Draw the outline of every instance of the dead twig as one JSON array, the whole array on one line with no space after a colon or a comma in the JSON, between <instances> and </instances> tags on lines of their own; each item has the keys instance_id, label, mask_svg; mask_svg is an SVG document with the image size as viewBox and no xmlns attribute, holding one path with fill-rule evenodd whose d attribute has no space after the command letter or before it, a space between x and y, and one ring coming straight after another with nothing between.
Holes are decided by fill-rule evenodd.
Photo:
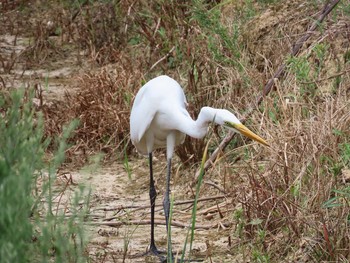
<instances>
[{"instance_id":1,"label":"dead twig","mask_svg":"<svg viewBox=\"0 0 350 263\"><path fill-rule=\"evenodd\" d=\"M149 70L150 71L154 68L162 61L168 58L171 53L175 50L175 46L173 46L169 52L164 56L158 60L158 61L153 64Z\"/></svg>"},{"instance_id":2,"label":"dead twig","mask_svg":"<svg viewBox=\"0 0 350 263\"><path fill-rule=\"evenodd\" d=\"M3 78L0 76L0 80L3 86L3 89L6 89L6 84Z\"/></svg>"},{"instance_id":3,"label":"dead twig","mask_svg":"<svg viewBox=\"0 0 350 263\"><path fill-rule=\"evenodd\" d=\"M140 210L150 208L150 205L141 205L143 206L137 205L124 205L126 206L120 205L122 206L114 207L107 207L94 209L94 211L112 211L119 210L117 211L128 209L133 209ZM206 197L200 198L196 201L199 202L213 200L222 199L227 197L227 195L217 195L219 196ZM194 202L194 200L192 198L191 200L187 200L174 202L174 205L180 205L189 204L193 204ZM164 206L161 204L156 204L157 207Z\"/></svg>"},{"instance_id":4,"label":"dead twig","mask_svg":"<svg viewBox=\"0 0 350 263\"><path fill-rule=\"evenodd\" d=\"M128 220L130 221L110 222L92 222L88 224L93 225L108 226L113 227L120 227L126 225L150 225L152 221L148 220ZM225 228L229 227L233 224L229 222L217 222L219 223L210 224L206 225L196 224L195 229L199 229L206 230L215 229L219 227L221 227ZM171 226L183 228L187 228L191 227L191 224L179 222L177 221L171 221ZM156 220L154 221L155 225L166 225L165 220Z\"/></svg>"},{"instance_id":5,"label":"dead twig","mask_svg":"<svg viewBox=\"0 0 350 263\"><path fill-rule=\"evenodd\" d=\"M209 181L204 181L204 184L209 185L215 188L224 194L228 194L227 193L224 189L224 188L221 187L213 182Z\"/></svg>"},{"instance_id":6,"label":"dead twig","mask_svg":"<svg viewBox=\"0 0 350 263\"><path fill-rule=\"evenodd\" d=\"M304 43L308 40L315 30L317 26L321 24L325 18L334 8L338 4L340 0L334 0L332 1L328 1L323 8L318 18L312 24L308 29L304 35L296 41L291 52L291 56L296 56L299 52ZM270 92L275 83L275 79L279 79L283 74L287 65L285 64L280 65L276 72L275 72L273 76L265 85L261 95L259 95L255 102L251 105L245 113L241 121L245 122L247 119L254 111L257 107ZM205 171L209 169L215 161L220 152L222 152L234 137L237 133L230 131L215 150L205 163L204 168ZM196 185L200 172L199 168L195 175L195 179L192 185Z\"/></svg>"}]
</instances>

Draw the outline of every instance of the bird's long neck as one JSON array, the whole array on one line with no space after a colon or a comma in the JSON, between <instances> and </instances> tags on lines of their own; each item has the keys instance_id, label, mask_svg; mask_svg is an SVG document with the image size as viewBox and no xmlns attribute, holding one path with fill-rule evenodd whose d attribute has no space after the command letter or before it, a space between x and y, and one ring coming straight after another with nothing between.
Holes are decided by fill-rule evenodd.
<instances>
[{"instance_id":1,"label":"bird's long neck","mask_svg":"<svg viewBox=\"0 0 350 263\"><path fill-rule=\"evenodd\" d=\"M182 132L192 137L197 138L199 139L204 137L207 133L209 124L213 122L215 118L216 113L216 109L209 107L203 107L200 112L196 121L189 117L185 119L187 120L182 120L181 131Z\"/></svg>"}]
</instances>

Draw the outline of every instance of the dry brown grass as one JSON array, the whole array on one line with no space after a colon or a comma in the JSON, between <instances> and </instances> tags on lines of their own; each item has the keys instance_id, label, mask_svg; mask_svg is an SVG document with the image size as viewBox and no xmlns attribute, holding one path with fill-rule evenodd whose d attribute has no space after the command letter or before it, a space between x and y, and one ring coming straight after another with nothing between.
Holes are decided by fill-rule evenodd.
<instances>
[{"instance_id":1,"label":"dry brown grass","mask_svg":"<svg viewBox=\"0 0 350 263\"><path fill-rule=\"evenodd\" d=\"M301 256L306 257L307 261L311 260L318 261L320 254L322 259L337 260L350 257L348 252L344 251L342 244L337 251L337 244L349 243L349 235L346 219L350 211L348 204L337 208L327 209L323 207L323 203L333 196L332 190L346 187L348 183L341 173L341 169L347 169L342 164L339 145L348 141L350 135L348 129L350 123L349 104L349 94L343 88L339 90L333 98L325 98L315 105L298 101L289 101L283 96L276 95L265 100L264 107L278 116L277 121L268 116L263 118L264 129L271 142L271 149L259 149L257 153L247 156L244 161L236 162L225 168L231 171L226 176L226 189L235 196L233 206L243 208L245 224L244 231L249 238L256 237L258 231L265 230L266 238L261 254L274 254L281 253L285 255L301 250ZM282 88L299 98L298 94L293 93L292 87L289 83L280 87L279 92ZM260 218L261 223L256 226L248 223ZM261 122L261 116L253 117L257 122ZM285 246L281 252L280 243L291 245ZM337 135L336 131L344 131L343 135Z\"/></svg>"},{"instance_id":2,"label":"dry brown grass","mask_svg":"<svg viewBox=\"0 0 350 263\"><path fill-rule=\"evenodd\" d=\"M326 24L324 31L315 34L301 56L307 56L311 67L308 81L300 81L297 72L289 71L282 82L277 82L276 90L268 97L264 99L263 106L250 119L251 125L262 126L264 135L271 143L271 148L249 147L250 154L240 148L228 152L211 170L223 183L222 187L233 196L232 206L238 215L242 208L243 215L234 218L237 228L232 228L231 233L236 239L232 248L232 252L238 249L248 249L256 260L273 260L279 258L300 262L341 261L347 262L350 256L347 247L349 243L349 220L350 206L345 199L340 198L341 205L337 207L325 207L324 203L331 198L338 195L333 189L349 189L349 178L345 175L349 164L343 161L342 145L349 144L350 110L349 98L350 94L349 65L344 57L349 48L348 18L342 17L335 23ZM321 65L320 75L311 77L319 64L314 48L316 43L323 43L328 47ZM263 47L257 41L255 49L262 48L260 55L265 56ZM243 91L242 98L248 98L252 91ZM254 242L250 249L245 246L245 242ZM274 33L265 28L265 32L271 32L269 37L274 38ZM264 23L257 17L257 24ZM270 72L268 65L263 72ZM265 13L261 19L266 19ZM249 104L247 100L244 104Z\"/></svg>"},{"instance_id":3,"label":"dry brown grass","mask_svg":"<svg viewBox=\"0 0 350 263\"><path fill-rule=\"evenodd\" d=\"M113 65L103 68L95 73L91 73L84 75L77 79L79 83L80 91L74 94L66 93L65 104L60 105L60 110L54 111L50 108L46 111L48 119L55 121L47 122L47 131L51 134L60 133L63 125L74 119L78 119L80 123L79 127L75 131L74 135L71 141L74 144L68 153L71 160L79 161L80 157L84 161L88 157L97 153L104 153L106 160L116 156L118 157L122 156L124 148L128 149L129 139L127 135L129 131L129 116L133 94L141 84L142 76L140 71L134 70L132 64L126 63L124 67L120 65Z\"/></svg>"}]
</instances>

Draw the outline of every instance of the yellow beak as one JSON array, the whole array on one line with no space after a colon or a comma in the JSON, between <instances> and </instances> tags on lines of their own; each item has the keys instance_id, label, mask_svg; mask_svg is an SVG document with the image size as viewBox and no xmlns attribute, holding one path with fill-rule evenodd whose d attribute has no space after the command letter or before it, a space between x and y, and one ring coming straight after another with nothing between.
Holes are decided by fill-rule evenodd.
<instances>
[{"instance_id":1,"label":"yellow beak","mask_svg":"<svg viewBox=\"0 0 350 263\"><path fill-rule=\"evenodd\" d=\"M269 146L269 144L262 138L248 129L247 127L242 124L238 124L230 122L226 122L226 124L230 127L231 127L236 130L243 135L256 141L264 145Z\"/></svg>"}]
</instances>

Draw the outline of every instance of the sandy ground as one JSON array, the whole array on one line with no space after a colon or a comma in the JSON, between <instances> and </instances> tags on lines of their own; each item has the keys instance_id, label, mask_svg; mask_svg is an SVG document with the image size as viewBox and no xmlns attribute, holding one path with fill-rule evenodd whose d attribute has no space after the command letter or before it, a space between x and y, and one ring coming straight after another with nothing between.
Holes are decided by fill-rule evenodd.
<instances>
[{"instance_id":1,"label":"sandy ground","mask_svg":"<svg viewBox=\"0 0 350 263\"><path fill-rule=\"evenodd\" d=\"M122 164L117 163L92 171L86 170L70 172L74 183L78 183L91 188L90 214L93 225L88 226L90 241L88 248L90 256L95 262L159 262L158 258L150 256L140 256L147 250L150 239L150 225L134 225L122 224L118 226L109 226L103 224L133 221L149 221L150 215L148 188L148 169L146 160L140 159L132 159L133 171L129 177ZM193 246L193 259L204 259L209 258L203 262L221 262L225 256L225 251L229 253L228 240L228 233L221 229L214 229L196 230ZM182 249L189 229L173 226L172 231L173 253L179 253ZM175 206L173 220L185 224L190 224L190 210L181 206ZM155 232L156 243L161 250L166 248L166 230L164 225L157 225ZM158 190L156 220L164 223L164 217L162 205L162 190ZM182 195L183 189L178 183L173 189L175 201L181 201L177 195ZM156 173L163 172L164 164L160 162L155 168ZM163 180L158 180L158 189L163 189ZM216 261L212 251L220 257L220 261Z\"/></svg>"}]
</instances>

